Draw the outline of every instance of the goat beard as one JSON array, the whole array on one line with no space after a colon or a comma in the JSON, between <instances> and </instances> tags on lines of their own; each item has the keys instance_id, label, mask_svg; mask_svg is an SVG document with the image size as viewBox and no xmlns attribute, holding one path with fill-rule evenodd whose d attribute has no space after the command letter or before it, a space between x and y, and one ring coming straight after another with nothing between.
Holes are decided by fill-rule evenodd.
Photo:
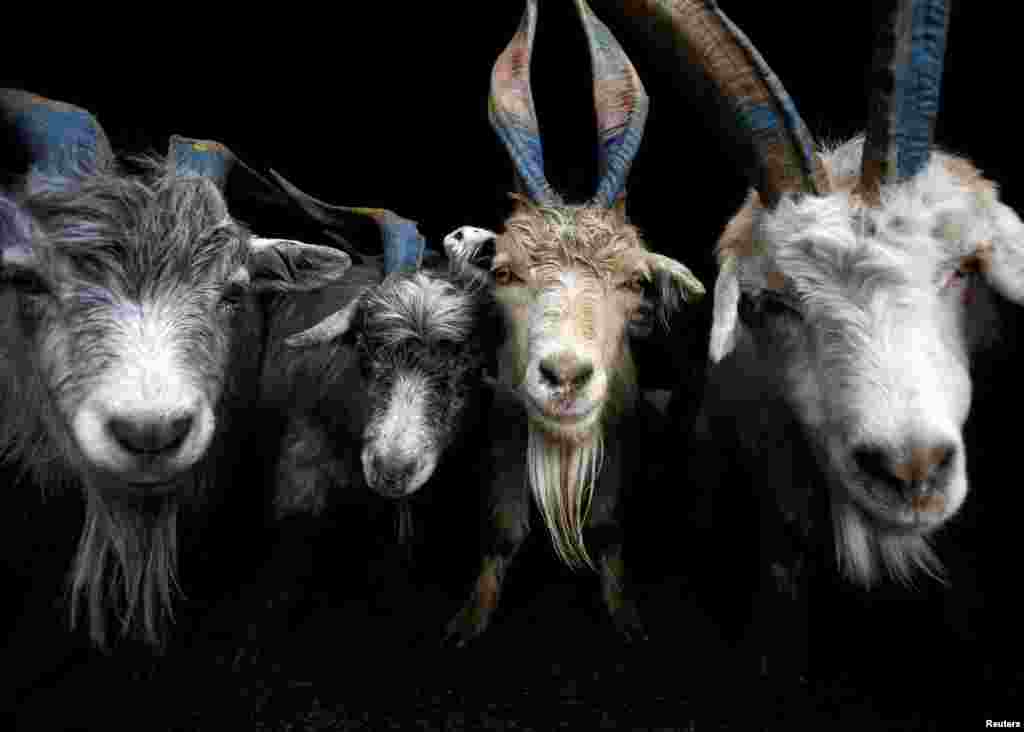
<instances>
[{"instance_id":1,"label":"goat beard","mask_svg":"<svg viewBox=\"0 0 1024 732\"><path fill-rule=\"evenodd\" d=\"M919 570L940 581L944 580L944 569L925 535L885 531L873 525L870 518L848 498L839 498L833 489L831 504L832 519L837 552L843 572L854 581L865 586L871 586L877 581L881 569L885 569L890 577L903 584L910 584L915 570Z\"/></svg>"},{"instance_id":2,"label":"goat beard","mask_svg":"<svg viewBox=\"0 0 1024 732\"><path fill-rule=\"evenodd\" d=\"M583 529L587 522L595 484L601 471L604 449L604 439L602 430L595 430L584 439L570 441L554 439L540 427L530 422L528 431L527 474L530 487L542 515L559 557L569 566L575 568L586 566L594 568L594 564L586 550L583 538Z\"/></svg>"},{"instance_id":3,"label":"goat beard","mask_svg":"<svg viewBox=\"0 0 1024 732\"><path fill-rule=\"evenodd\" d=\"M177 578L177 526L182 494L139 497L111 496L93 488L87 488L84 526L70 575L71 625L75 626L84 606L87 613L90 638L100 647L106 647L108 612L117 616L121 636L137 633L150 645L159 646L166 623L173 619L172 601L179 590Z\"/></svg>"}]
</instances>

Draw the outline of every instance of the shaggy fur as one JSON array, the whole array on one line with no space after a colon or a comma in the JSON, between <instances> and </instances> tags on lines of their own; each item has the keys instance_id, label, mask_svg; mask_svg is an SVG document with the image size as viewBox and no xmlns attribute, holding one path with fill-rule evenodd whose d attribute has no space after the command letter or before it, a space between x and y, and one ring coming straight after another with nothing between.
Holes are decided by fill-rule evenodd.
<instances>
[{"instance_id":1,"label":"shaggy fur","mask_svg":"<svg viewBox=\"0 0 1024 732\"><path fill-rule=\"evenodd\" d=\"M883 568L900 581L908 581L916 569L938 575L941 566L928 545L927 535L957 512L968 490L961 432L970 402L969 361L972 353L992 337L994 313L985 282L1007 297L1021 299L1024 225L997 197L996 188L965 160L936 151L927 167L909 181L881 187L879 205L871 206L853 191L858 180L863 137L821 153L834 190L827 196L783 200L774 211L763 209L755 193L728 225L719 242L720 276L716 284L715 319L711 342L711 406L704 416L713 421L715 409L773 411L770 405L743 402L740 395L753 390L786 406L778 408L799 424L817 461L818 481L829 486L837 550L843 570L858 583L872 584ZM944 440L957 451L949 468L949 482L933 503L907 503L878 488L849 455L858 443L900 446L908 439ZM763 446L757 428L747 427L747 452L757 460L789 460ZM778 478L779 502L786 506L797 486L785 485L787 470L766 471ZM741 384L738 380L762 382L761 388Z\"/></svg>"},{"instance_id":2,"label":"shaggy fur","mask_svg":"<svg viewBox=\"0 0 1024 732\"><path fill-rule=\"evenodd\" d=\"M494 302L488 290L474 277L462 277L441 268L394 274L380 283L373 267L356 267L344 284L319 294L317 304L304 296L291 296L272 321L270 357L264 389L288 393L286 408L293 413L281 462L276 500L279 513L302 511L321 512L328 504L328 493L350 478L360 448L364 450L363 471L368 480L380 477L365 462L367 454L381 457L380 469L401 475L404 465L396 445L395 427L404 432L399 441L404 448L415 445L409 458L443 457L478 417L482 379L494 336ZM291 336L314 318L329 312L323 323L345 306L354 308L344 332L324 331L311 348L279 350L272 342ZM407 396L421 407L394 426L390 422Z\"/></svg>"},{"instance_id":3,"label":"shaggy fur","mask_svg":"<svg viewBox=\"0 0 1024 732\"><path fill-rule=\"evenodd\" d=\"M522 399L530 418L526 460L529 485L559 556L570 566L595 566L583 543L583 531L609 432L633 413L637 391L636 371L626 333L647 333L655 317L664 323L679 304L702 294L702 287L681 264L647 251L639 231L623 219L621 212L588 205L537 205L515 195L519 206L506 222L505 232L493 238L494 252L482 245L483 230L467 229L451 234L446 241L456 257L476 262L502 277L496 284L496 297L503 311L507 333L499 354L499 380ZM584 354L594 362L595 374L582 399L593 401L592 418L576 424L553 422L536 401L534 381L538 349L546 348Z\"/></svg>"},{"instance_id":4,"label":"shaggy fur","mask_svg":"<svg viewBox=\"0 0 1024 732\"><path fill-rule=\"evenodd\" d=\"M17 206L5 201L0 296L0 359L6 366L0 385L0 456L30 472L38 486L50 491L63 484L79 486L85 494L86 520L70 577L72 625L84 609L93 641L105 644L107 611L116 612L123 635L136 630L147 642L158 644L176 585L176 527L181 506L202 504L210 488L216 457L225 453L232 405L247 405L254 374L245 361L258 354L261 317L253 295L257 289L288 289L311 262L292 259L291 249L268 246L257 252L244 228L231 219L218 189L206 178L180 176L153 162L142 177L130 177L111 170L94 171L77 179L31 178ZM81 406L102 388L115 395L118 370L130 359L146 363L149 345L159 344L162 370L202 395L213 411L206 421L214 436L194 463L153 494L125 485L119 476L98 468L83 447L74 425ZM297 256L315 255L311 246Z\"/></svg>"}]
</instances>

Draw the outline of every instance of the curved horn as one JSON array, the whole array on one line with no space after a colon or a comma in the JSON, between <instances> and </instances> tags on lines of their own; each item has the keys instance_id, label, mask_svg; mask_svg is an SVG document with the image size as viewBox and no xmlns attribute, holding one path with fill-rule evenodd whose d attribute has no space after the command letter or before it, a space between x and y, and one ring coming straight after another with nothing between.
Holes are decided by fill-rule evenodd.
<instances>
[{"instance_id":1,"label":"curved horn","mask_svg":"<svg viewBox=\"0 0 1024 732\"><path fill-rule=\"evenodd\" d=\"M310 328L287 337L283 342L288 348L303 348L329 342L346 333L351 328L354 317L360 305L362 292L342 308L329 315Z\"/></svg>"},{"instance_id":2,"label":"curved horn","mask_svg":"<svg viewBox=\"0 0 1024 732\"><path fill-rule=\"evenodd\" d=\"M774 206L787 191L823 194L829 190L827 175L814 149L813 141L794 104L779 80L747 38L725 15L714 0L593 0L594 4L616 14L649 38L669 38L684 70L698 73L732 112L742 137L750 140L755 154L756 170L752 174L752 182L766 205Z\"/></svg>"},{"instance_id":3,"label":"curved horn","mask_svg":"<svg viewBox=\"0 0 1024 732\"><path fill-rule=\"evenodd\" d=\"M415 271L420 266L426 244L424 237L420 233L416 222L402 217L384 208L350 207L328 204L303 192L271 168L270 174L288 197L311 217L320 223L346 231L362 222L370 221L376 225L382 236L384 260L384 275L401 270Z\"/></svg>"},{"instance_id":4,"label":"curved horn","mask_svg":"<svg viewBox=\"0 0 1024 732\"><path fill-rule=\"evenodd\" d=\"M950 8L946 0L889 0L886 22L879 28L871 72L873 88L858 191L871 203L877 203L879 185L911 177L927 164L931 151L935 120L938 110Z\"/></svg>"},{"instance_id":5,"label":"curved horn","mask_svg":"<svg viewBox=\"0 0 1024 732\"><path fill-rule=\"evenodd\" d=\"M262 177L239 160L227 146L217 141L191 138L175 134L170 137L167 158L167 162L180 174L191 174L204 176L213 181L223 193L226 189L228 178L236 164L244 167L266 184Z\"/></svg>"},{"instance_id":6,"label":"curved horn","mask_svg":"<svg viewBox=\"0 0 1024 732\"><path fill-rule=\"evenodd\" d=\"M576 5L587 36L594 81L594 95L598 129L599 185L593 200L598 205L610 208L626 196L626 182L631 165L640 145L648 112L649 100L639 77L621 46L604 23L597 18L584 0L576 0Z\"/></svg>"},{"instance_id":7,"label":"curved horn","mask_svg":"<svg viewBox=\"0 0 1024 732\"><path fill-rule=\"evenodd\" d=\"M561 202L561 197L549 184L544 174L543 154L538 121L535 111L529 77L529 69L535 32L537 13L537 0L528 0L517 32L496 61L492 71L488 113L490 123L507 150L515 166L518 186L536 203L553 204Z\"/></svg>"},{"instance_id":8,"label":"curved horn","mask_svg":"<svg viewBox=\"0 0 1024 732\"><path fill-rule=\"evenodd\" d=\"M28 168L50 175L75 177L95 171L109 169L114 163L115 158L108 138L96 118L86 110L68 103L52 100L20 89L2 88L0 92L0 127L9 128L16 143L26 153ZM12 166L4 160L0 166L11 171Z\"/></svg>"}]
</instances>

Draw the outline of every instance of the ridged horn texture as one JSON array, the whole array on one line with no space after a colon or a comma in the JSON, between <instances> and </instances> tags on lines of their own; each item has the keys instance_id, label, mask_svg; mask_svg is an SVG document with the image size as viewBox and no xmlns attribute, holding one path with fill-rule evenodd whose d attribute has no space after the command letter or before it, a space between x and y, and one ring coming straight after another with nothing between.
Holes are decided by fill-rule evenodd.
<instances>
[{"instance_id":1,"label":"ridged horn texture","mask_svg":"<svg viewBox=\"0 0 1024 732\"><path fill-rule=\"evenodd\" d=\"M588 40L594 83L594 94L598 133L598 189L592 201L596 204L609 209L625 196L626 182L630 168L641 143L649 105L649 99L638 75L621 46L604 23L597 18L584 0L577 0L576 5Z\"/></svg>"},{"instance_id":2,"label":"ridged horn texture","mask_svg":"<svg viewBox=\"0 0 1024 732\"><path fill-rule=\"evenodd\" d=\"M868 201L877 202L878 186L912 177L926 165L930 155L939 101L950 9L947 0L890 0L886 9L887 21L879 27L871 71L872 92L859 191Z\"/></svg>"},{"instance_id":3,"label":"ridged horn texture","mask_svg":"<svg viewBox=\"0 0 1024 732\"><path fill-rule=\"evenodd\" d=\"M217 141L188 138L175 134L170 137L167 159L179 174L191 174L205 176L214 182L221 191L225 191L228 178L233 168L239 161L228 147Z\"/></svg>"},{"instance_id":4,"label":"ridged horn texture","mask_svg":"<svg viewBox=\"0 0 1024 732\"><path fill-rule=\"evenodd\" d=\"M742 134L753 146L756 162L751 181L768 207L775 206L784 193L797 192L821 195L829 191L827 175L814 149L814 143L792 100L779 80L745 35L728 18L713 0L592 0L593 4L636 28L645 37L659 44L670 38L673 49L689 75L696 73L731 111Z\"/></svg>"},{"instance_id":5,"label":"ridged horn texture","mask_svg":"<svg viewBox=\"0 0 1024 732\"><path fill-rule=\"evenodd\" d=\"M114 155L109 140L96 118L86 110L68 103L49 99L20 89L0 88L0 128L8 128L11 140L25 151L30 168L50 175L71 176L108 168L114 163ZM7 167L7 161L0 159L0 163Z\"/></svg>"},{"instance_id":6,"label":"ridged horn texture","mask_svg":"<svg viewBox=\"0 0 1024 732\"><path fill-rule=\"evenodd\" d=\"M389 210L378 208L337 206L323 202L303 192L272 169L270 174L285 194L309 216L326 226L345 232L358 225L358 221L372 221L380 230L382 238L385 276L397 271L416 271L421 264L426 243L415 222L400 216Z\"/></svg>"},{"instance_id":7,"label":"ridged horn texture","mask_svg":"<svg viewBox=\"0 0 1024 732\"><path fill-rule=\"evenodd\" d=\"M554 205L562 203L561 196L551 187L544 174L543 152L538 121L533 101L529 71L537 19L537 0L528 0L517 32L493 65L488 110L490 123L507 150L515 167L518 186L536 203Z\"/></svg>"}]
</instances>

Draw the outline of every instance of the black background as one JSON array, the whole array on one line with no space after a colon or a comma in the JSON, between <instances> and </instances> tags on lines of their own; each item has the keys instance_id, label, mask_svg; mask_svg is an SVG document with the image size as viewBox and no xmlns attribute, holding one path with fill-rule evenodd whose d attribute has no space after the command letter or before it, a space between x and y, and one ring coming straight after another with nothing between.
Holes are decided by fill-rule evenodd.
<instances>
[{"instance_id":1,"label":"black background","mask_svg":"<svg viewBox=\"0 0 1024 732\"><path fill-rule=\"evenodd\" d=\"M655 522L661 534L647 535L644 609L653 629L645 649L622 649L602 623L592 584L559 571L543 548L527 556L496 625L479 645L457 657L436 653L430 635L457 606L468 574L408 596L379 598L372 582L346 580L274 638L172 647L164 661L111 659L84 652L33 672L19 713L26 730L57 725L207 728L511 728L794 729L805 723L847 722L851 729L984 728L984 720L1024 717L1017 627L1020 487L1015 416L1020 413L1015 309L1005 307L1004 339L979 371L969 433L973 493L941 546L954 580L948 591L926 582L915 593L887 587L868 594L834 583L815 612L812 644L827 670L814 683L780 691L740 673L748 659L691 575L715 576L716 559L736 543L726 532L688 540L686 523ZM387 207L417 221L432 244L464 222L496 229L509 209L512 167L487 124L485 103L491 64L518 24L521 3L379 3L312 7L254 6L217 18L211 6L130 6L117 16L30 8L23 19L5 18L0 83L83 106L96 114L119 152L164 151L170 133L220 140L257 168L273 167L306 191L334 203ZM629 211L654 248L687 262L708 286L714 282L712 245L746 188L714 128L712 113L678 90L652 51L622 39L652 98L648 127L630 179ZM864 125L874 4L722 2L779 75L817 138L842 141ZM954 6L936 142L968 157L1001 186L1003 201L1024 210L1015 79L1019 35L1009 11L992 4L966 3ZM586 47L569 3L542 3L533 70L549 180L580 201L595 188L594 136ZM681 476L658 487L651 502L674 506L689 484ZM706 343L707 306L684 323L692 342ZM60 634L39 641L40 649L65 643ZM668 434L665 455L678 454ZM20 547L17 532L3 544Z\"/></svg>"}]
</instances>

